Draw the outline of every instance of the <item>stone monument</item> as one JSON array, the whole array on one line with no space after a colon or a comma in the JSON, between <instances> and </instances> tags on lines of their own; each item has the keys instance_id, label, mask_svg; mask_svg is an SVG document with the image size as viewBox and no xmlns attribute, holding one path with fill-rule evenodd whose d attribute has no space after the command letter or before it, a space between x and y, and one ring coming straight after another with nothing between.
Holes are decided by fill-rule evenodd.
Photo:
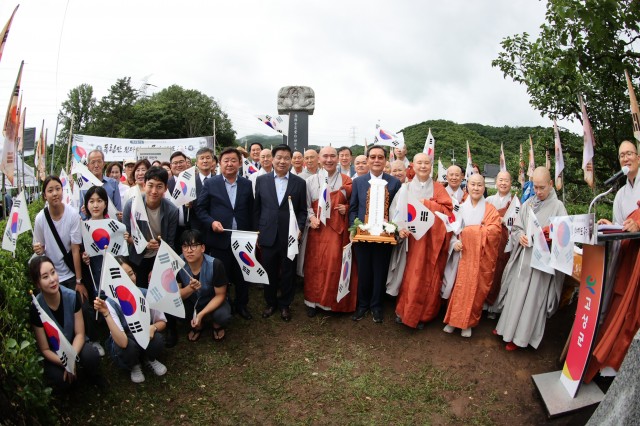
<instances>
[{"instance_id":1,"label":"stone monument","mask_svg":"<svg viewBox=\"0 0 640 426\"><path fill-rule=\"evenodd\" d=\"M315 107L315 95L312 88L304 86L285 86L280 89L278 93L278 114L289 116L289 123L288 136L283 137L283 142L289 146L294 151L299 151L303 153L308 147L308 116L313 114Z\"/></svg>"}]
</instances>

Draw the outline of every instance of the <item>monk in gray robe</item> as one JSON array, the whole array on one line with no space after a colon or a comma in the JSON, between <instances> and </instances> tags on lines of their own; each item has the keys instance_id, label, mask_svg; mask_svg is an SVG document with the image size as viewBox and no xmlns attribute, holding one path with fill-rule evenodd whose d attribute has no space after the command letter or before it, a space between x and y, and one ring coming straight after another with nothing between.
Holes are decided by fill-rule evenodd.
<instances>
[{"instance_id":1,"label":"monk in gray robe","mask_svg":"<svg viewBox=\"0 0 640 426\"><path fill-rule=\"evenodd\" d=\"M524 203L510 235L514 249L503 274L500 293L496 304L503 309L494 334L500 335L507 344L506 349L510 351L531 346L537 349L543 337L546 319L554 314L558 308L565 274L555 270L553 275L530 267L533 249L529 244L526 230L531 210L532 209L543 230L548 229L550 217L567 215L566 209L556 195L549 172L545 167L539 167L534 170L533 179L535 195Z\"/></svg>"}]
</instances>

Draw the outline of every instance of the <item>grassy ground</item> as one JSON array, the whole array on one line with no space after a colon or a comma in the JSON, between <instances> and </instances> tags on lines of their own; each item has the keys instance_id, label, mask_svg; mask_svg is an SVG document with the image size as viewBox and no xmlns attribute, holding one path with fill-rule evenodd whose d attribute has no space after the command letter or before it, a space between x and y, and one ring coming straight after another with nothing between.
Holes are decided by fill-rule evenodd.
<instances>
[{"instance_id":1,"label":"grassy ground","mask_svg":"<svg viewBox=\"0 0 640 426\"><path fill-rule=\"evenodd\" d=\"M186 329L181 329L179 344L163 357L169 371L164 377L157 377L149 370L145 370L146 382L136 385L130 381L128 373L117 370L107 359L103 360L103 370L111 383L107 391L99 392L82 382L68 397L58 398L63 423L74 424L330 424L510 424L515 421L521 424L545 423L546 419L530 383L530 370L549 371L561 348L550 348L546 351L525 351L509 359L499 342L490 332L494 324L485 323L468 339L442 333L440 317L421 331L411 330L392 322L392 304L388 305L384 325L374 324L369 316L359 323L353 323L347 315L331 314L306 317L300 294L296 295L292 323L284 323L277 314L266 320L260 318L262 295L258 289L251 289L253 321L234 319L224 342L214 342L210 332L203 333L199 343L186 341ZM553 340L554 346L563 341L564 337Z\"/></svg>"}]
</instances>

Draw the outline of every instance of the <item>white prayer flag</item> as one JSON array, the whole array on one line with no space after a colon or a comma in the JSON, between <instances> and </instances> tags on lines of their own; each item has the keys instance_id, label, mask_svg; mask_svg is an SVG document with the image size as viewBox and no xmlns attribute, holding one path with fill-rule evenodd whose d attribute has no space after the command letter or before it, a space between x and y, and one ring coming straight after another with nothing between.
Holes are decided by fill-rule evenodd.
<instances>
[{"instance_id":1,"label":"white prayer flag","mask_svg":"<svg viewBox=\"0 0 640 426\"><path fill-rule=\"evenodd\" d=\"M247 158L243 158L243 176L247 177L252 174L258 172L258 170L255 166L255 165L250 162Z\"/></svg>"},{"instance_id":2,"label":"white prayer flag","mask_svg":"<svg viewBox=\"0 0 640 426\"><path fill-rule=\"evenodd\" d=\"M423 149L423 153L427 154L431 159L431 164L433 164L435 159L435 139L432 134L431 130L429 127L428 135L425 141L424 147Z\"/></svg>"},{"instance_id":3,"label":"white prayer flag","mask_svg":"<svg viewBox=\"0 0 640 426\"><path fill-rule=\"evenodd\" d=\"M100 220L89 220L82 222L82 233L85 250L90 257L102 255L106 245L107 251L116 256L121 255L128 256L128 252L127 245L124 239L124 234L126 231L125 225L113 219L102 219Z\"/></svg>"},{"instance_id":4,"label":"white prayer flag","mask_svg":"<svg viewBox=\"0 0 640 426\"><path fill-rule=\"evenodd\" d=\"M327 171L321 168L318 172L318 177L320 184L320 189L318 201L318 218L326 227L326 219L330 218L331 208L331 202L328 184L329 177Z\"/></svg>"},{"instance_id":5,"label":"white prayer flag","mask_svg":"<svg viewBox=\"0 0 640 426\"><path fill-rule=\"evenodd\" d=\"M408 195L408 201L407 210L408 214L407 219L407 228L412 234L416 240L420 240L428 231L433 226L435 219L433 212L428 209L413 193L409 192Z\"/></svg>"},{"instance_id":6,"label":"white prayer flag","mask_svg":"<svg viewBox=\"0 0 640 426\"><path fill-rule=\"evenodd\" d=\"M184 262L165 241L161 241L154 263L149 282L149 287L147 293L147 299L151 308L185 319L185 310L176 279L177 272L184 266Z\"/></svg>"},{"instance_id":7,"label":"white prayer flag","mask_svg":"<svg viewBox=\"0 0 640 426\"><path fill-rule=\"evenodd\" d=\"M76 351L57 325L42 308L40 304L32 292L32 302L36 308L43 326L44 331L50 348L59 358L66 371L74 375L76 374L75 368L75 364L78 356Z\"/></svg>"},{"instance_id":8,"label":"white prayer flag","mask_svg":"<svg viewBox=\"0 0 640 426\"><path fill-rule=\"evenodd\" d=\"M553 124L554 126L554 132L555 168L555 179L556 189L559 190L562 188L562 182L561 175L563 171L564 167L564 163L561 143L559 131L556 121L554 120Z\"/></svg>"},{"instance_id":9,"label":"white prayer flag","mask_svg":"<svg viewBox=\"0 0 640 426\"><path fill-rule=\"evenodd\" d=\"M276 116L264 115L256 115L256 117L266 125L281 134L288 136L289 119L288 116L282 116L278 115Z\"/></svg>"},{"instance_id":10,"label":"white prayer flag","mask_svg":"<svg viewBox=\"0 0 640 426\"><path fill-rule=\"evenodd\" d=\"M584 143L583 148L583 159L582 166L584 174L584 179L590 187L594 188L594 178L593 163L595 140L593 131L587 113L586 108L583 102L582 96L579 96L580 105L582 114L583 130Z\"/></svg>"},{"instance_id":11,"label":"white prayer flag","mask_svg":"<svg viewBox=\"0 0 640 426\"><path fill-rule=\"evenodd\" d=\"M23 190L14 200L11 210L8 217L2 243L2 249L15 253L18 235L33 229L32 227Z\"/></svg>"},{"instance_id":12,"label":"white prayer flag","mask_svg":"<svg viewBox=\"0 0 640 426\"><path fill-rule=\"evenodd\" d=\"M529 246L533 248L530 266L543 272L554 275L555 271L553 267L550 266L551 256L549 248L541 226L532 209L531 209L528 216L527 235Z\"/></svg>"},{"instance_id":13,"label":"white prayer flag","mask_svg":"<svg viewBox=\"0 0 640 426\"><path fill-rule=\"evenodd\" d=\"M377 124L376 127L373 143L375 145L389 146L394 148L404 146L404 140L399 140L397 135L391 132L386 131Z\"/></svg>"},{"instance_id":14,"label":"white prayer flag","mask_svg":"<svg viewBox=\"0 0 640 426\"><path fill-rule=\"evenodd\" d=\"M467 160L465 174L465 178L468 182L470 176L474 174L472 159L469 144L467 140Z\"/></svg>"},{"instance_id":15,"label":"white prayer flag","mask_svg":"<svg viewBox=\"0 0 640 426\"><path fill-rule=\"evenodd\" d=\"M563 216L561 217L554 217L550 218L550 237L552 240L550 266L570 276L573 271L573 259L574 261L573 250L574 245L571 240L572 216Z\"/></svg>"},{"instance_id":16,"label":"white prayer flag","mask_svg":"<svg viewBox=\"0 0 640 426\"><path fill-rule=\"evenodd\" d=\"M341 273L338 286L337 299L338 304L350 291L350 279L352 268L352 243L348 243L343 249L342 258Z\"/></svg>"},{"instance_id":17,"label":"white prayer flag","mask_svg":"<svg viewBox=\"0 0 640 426\"><path fill-rule=\"evenodd\" d=\"M194 166L181 172L175 180L175 187L170 198L176 207L180 207L196 199L197 198L196 189L196 167Z\"/></svg>"},{"instance_id":18,"label":"white prayer flag","mask_svg":"<svg viewBox=\"0 0 640 426\"><path fill-rule=\"evenodd\" d=\"M70 183L69 178L65 170L62 168L59 177L62 183L62 189L63 193L62 197L62 201L64 204L71 205L72 203L73 192Z\"/></svg>"},{"instance_id":19,"label":"white prayer flag","mask_svg":"<svg viewBox=\"0 0 640 426\"><path fill-rule=\"evenodd\" d=\"M102 181L95 177L84 164L74 161L72 163L71 175L75 176L75 180L79 189L82 190L86 190L93 186L101 186L103 185Z\"/></svg>"},{"instance_id":20,"label":"white prayer flag","mask_svg":"<svg viewBox=\"0 0 640 426\"><path fill-rule=\"evenodd\" d=\"M150 338L149 327L150 329L150 314L146 299L139 288L135 285L113 256L108 251L105 255L101 281L101 288L104 289L107 296L118 302L126 320L126 324L133 335L137 343L143 348L147 348Z\"/></svg>"},{"instance_id":21,"label":"white prayer flag","mask_svg":"<svg viewBox=\"0 0 640 426\"><path fill-rule=\"evenodd\" d=\"M299 253L298 241L299 229L295 212L292 203L290 196L288 200L289 212L288 242L287 256L290 260L294 260L295 256Z\"/></svg>"},{"instance_id":22,"label":"white prayer flag","mask_svg":"<svg viewBox=\"0 0 640 426\"><path fill-rule=\"evenodd\" d=\"M438 162L437 181L440 182L444 182L446 181L446 177L447 171L439 157Z\"/></svg>"},{"instance_id":23,"label":"white prayer flag","mask_svg":"<svg viewBox=\"0 0 640 426\"><path fill-rule=\"evenodd\" d=\"M533 143L531 135L529 135L530 148L529 151L529 163L528 168L527 175L529 178L531 180L536 167L535 164L535 157L534 152Z\"/></svg>"},{"instance_id":24,"label":"white prayer flag","mask_svg":"<svg viewBox=\"0 0 640 426\"><path fill-rule=\"evenodd\" d=\"M506 161L503 148L503 144L501 142L500 159L499 157L500 163L500 172L506 172L507 170Z\"/></svg>"},{"instance_id":25,"label":"white prayer flag","mask_svg":"<svg viewBox=\"0 0 640 426\"><path fill-rule=\"evenodd\" d=\"M257 233L241 231L233 231L231 237L231 244L232 250L243 274L245 281L261 284L269 284L268 276L261 264L257 261L255 253L256 249Z\"/></svg>"}]
</instances>

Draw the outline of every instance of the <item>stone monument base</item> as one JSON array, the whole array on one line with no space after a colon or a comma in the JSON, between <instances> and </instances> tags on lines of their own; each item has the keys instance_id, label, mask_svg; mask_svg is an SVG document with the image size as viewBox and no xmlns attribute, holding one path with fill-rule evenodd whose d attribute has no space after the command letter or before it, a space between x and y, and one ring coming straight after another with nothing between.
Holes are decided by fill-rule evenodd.
<instances>
[{"instance_id":1,"label":"stone monument base","mask_svg":"<svg viewBox=\"0 0 640 426\"><path fill-rule=\"evenodd\" d=\"M589 406L600 403L604 398L604 394L595 383L586 384L582 383L575 398L571 398L566 389L560 381L561 370L552 372L532 375L532 379L542 399L549 418L553 418L561 415L570 413Z\"/></svg>"}]
</instances>

